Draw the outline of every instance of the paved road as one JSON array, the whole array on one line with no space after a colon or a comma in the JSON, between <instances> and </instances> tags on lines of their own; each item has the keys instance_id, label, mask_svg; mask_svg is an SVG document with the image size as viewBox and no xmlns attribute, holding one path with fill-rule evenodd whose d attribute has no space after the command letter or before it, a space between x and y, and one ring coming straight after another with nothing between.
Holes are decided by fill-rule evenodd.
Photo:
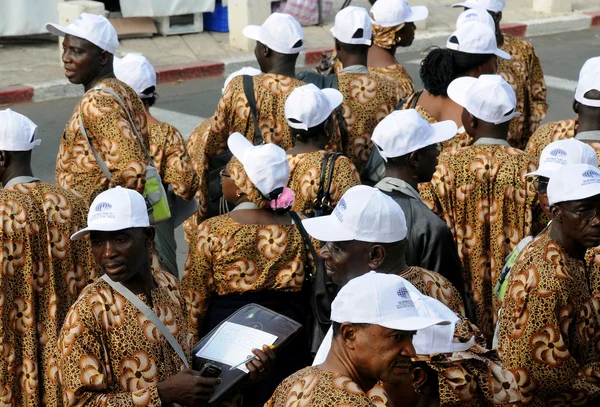
<instances>
[{"instance_id":1,"label":"paved road","mask_svg":"<svg viewBox=\"0 0 600 407\"><path fill-rule=\"evenodd\" d=\"M584 31L532 38L536 51L541 59L549 87L548 98L550 109L544 122L568 118L574 115L571 106L579 69L585 60L600 53L598 46L600 42L600 29L593 29ZM158 101L156 115L160 118L173 124L187 137L196 124L204 118L213 114L224 82L224 78L212 78L171 85L164 85L159 88L160 97ZM34 173L44 181L53 182L55 161L59 143L65 124L71 115L77 99L65 99L49 102L15 105L12 109L28 116L40 127L39 136L43 141L41 147L34 150L33 159ZM399 60L404 61L407 69L415 81L418 89L421 85L418 75L419 61L424 55L420 52L411 51L399 54ZM178 252L180 269L184 263L187 247L179 230L178 238L179 248Z\"/></svg>"}]
</instances>

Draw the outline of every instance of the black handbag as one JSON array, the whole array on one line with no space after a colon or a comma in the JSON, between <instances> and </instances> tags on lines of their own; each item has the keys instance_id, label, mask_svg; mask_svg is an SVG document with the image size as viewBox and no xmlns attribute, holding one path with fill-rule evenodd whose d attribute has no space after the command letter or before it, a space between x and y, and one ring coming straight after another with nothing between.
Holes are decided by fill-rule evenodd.
<instances>
[{"instance_id":1,"label":"black handbag","mask_svg":"<svg viewBox=\"0 0 600 407\"><path fill-rule=\"evenodd\" d=\"M231 152L228 148L226 150L208 160L208 188L207 213L206 218L217 216L229 212L227 204L223 197L220 175L221 171L225 168L233 156ZM243 80L244 92L248 102L252 119L254 124L254 139L253 143L256 145L264 143L262 134L258 125L255 94L253 84L253 77L249 75L243 75ZM246 134L250 121L249 116L246 129Z\"/></svg>"},{"instance_id":2,"label":"black handbag","mask_svg":"<svg viewBox=\"0 0 600 407\"><path fill-rule=\"evenodd\" d=\"M313 205L313 212L311 217L316 217L328 215L333 211L332 201L330 193L331 192L332 180L335 163L338 157L342 155L341 153L328 152L323 159L322 164L319 187L316 198ZM329 171L327 171L328 165L329 167Z\"/></svg>"},{"instance_id":3,"label":"black handbag","mask_svg":"<svg viewBox=\"0 0 600 407\"><path fill-rule=\"evenodd\" d=\"M314 260L315 266L315 270L310 270L309 261L306 267L307 271L303 287L303 291L308 297L308 302L311 311L305 325L309 339L310 354L314 358L327 332L331 325L331 305L337 293L337 287L326 273L324 261L318 256L310 238L297 213L290 212L291 217L298 228L303 238L305 245L310 252Z\"/></svg>"}]
</instances>

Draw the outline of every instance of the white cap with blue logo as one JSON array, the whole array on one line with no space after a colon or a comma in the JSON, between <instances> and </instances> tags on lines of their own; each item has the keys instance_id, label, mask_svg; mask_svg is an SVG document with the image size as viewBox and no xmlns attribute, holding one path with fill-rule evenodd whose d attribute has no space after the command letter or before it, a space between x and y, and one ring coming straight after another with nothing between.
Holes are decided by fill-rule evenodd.
<instances>
[{"instance_id":1,"label":"white cap with blue logo","mask_svg":"<svg viewBox=\"0 0 600 407\"><path fill-rule=\"evenodd\" d=\"M572 138L571 139L559 140L551 143L544 148L540 156L539 166L536 171L526 174L526 176L541 176L550 178L565 165L570 164L588 164L598 168L598 159L595 150L588 144Z\"/></svg>"},{"instance_id":2,"label":"white cap with blue logo","mask_svg":"<svg viewBox=\"0 0 600 407\"><path fill-rule=\"evenodd\" d=\"M567 164L551 177L548 184L547 191L548 201L551 206L561 202L578 201L600 195L600 171L598 168L588 164Z\"/></svg>"},{"instance_id":3,"label":"white cap with blue logo","mask_svg":"<svg viewBox=\"0 0 600 407\"><path fill-rule=\"evenodd\" d=\"M143 196L134 190L124 188L117 186L101 193L95 198L90 207L87 219L87 227L80 230L71 236L71 240L79 240L83 238L92 231L116 231L134 228L146 227L150 226L147 210L146 202Z\"/></svg>"}]
</instances>

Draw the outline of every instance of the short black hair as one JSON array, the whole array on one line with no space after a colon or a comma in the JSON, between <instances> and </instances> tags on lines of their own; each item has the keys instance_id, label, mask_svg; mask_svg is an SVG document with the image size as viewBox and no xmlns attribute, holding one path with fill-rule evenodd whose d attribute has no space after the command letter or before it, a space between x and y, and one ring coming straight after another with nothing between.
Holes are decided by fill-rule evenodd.
<instances>
[{"instance_id":1,"label":"short black hair","mask_svg":"<svg viewBox=\"0 0 600 407\"><path fill-rule=\"evenodd\" d=\"M426 90L434 96L447 96L447 89L450 83L455 79L462 76L471 70L488 62L495 55L491 54L472 54L454 50L435 47L432 49L421 63L420 76ZM458 43L457 37L454 36L448 41Z\"/></svg>"}]
</instances>

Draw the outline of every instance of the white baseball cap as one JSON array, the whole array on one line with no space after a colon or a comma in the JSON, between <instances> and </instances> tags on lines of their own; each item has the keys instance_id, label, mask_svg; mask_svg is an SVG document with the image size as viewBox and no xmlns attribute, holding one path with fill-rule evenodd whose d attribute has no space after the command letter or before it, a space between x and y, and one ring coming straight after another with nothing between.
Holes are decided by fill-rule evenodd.
<instances>
[{"instance_id":1,"label":"white baseball cap","mask_svg":"<svg viewBox=\"0 0 600 407\"><path fill-rule=\"evenodd\" d=\"M598 168L588 164L566 164L549 179L547 190L549 205L554 205L561 202L576 201L586 199L600 194L600 171Z\"/></svg>"},{"instance_id":2,"label":"white baseball cap","mask_svg":"<svg viewBox=\"0 0 600 407\"><path fill-rule=\"evenodd\" d=\"M406 23L424 20L428 17L428 8L424 6L418 6L410 7L406 0L379 0L370 8L371 22L383 27L391 27Z\"/></svg>"},{"instance_id":3,"label":"white baseball cap","mask_svg":"<svg viewBox=\"0 0 600 407\"><path fill-rule=\"evenodd\" d=\"M144 95L142 92L151 87L156 87L157 83L157 76L154 68L144 56L137 54L130 53L121 58L114 57L113 66L115 77L130 86L137 94L141 98L151 96L149 95Z\"/></svg>"},{"instance_id":4,"label":"white baseball cap","mask_svg":"<svg viewBox=\"0 0 600 407\"><path fill-rule=\"evenodd\" d=\"M414 109L408 109L393 112L382 120L374 129L371 139L378 149L381 156L386 162L388 158L400 157L418 150L425 147L449 140L457 134L457 125L451 120L443 121L431 124L426 120Z\"/></svg>"},{"instance_id":5,"label":"white baseball cap","mask_svg":"<svg viewBox=\"0 0 600 407\"><path fill-rule=\"evenodd\" d=\"M588 144L573 138L569 139L559 140L551 143L544 148L540 156L539 166L536 171L526 174L526 176L542 176L550 179L556 172L561 170L564 165L571 164L587 164L598 168L598 159L595 150Z\"/></svg>"},{"instance_id":6,"label":"white baseball cap","mask_svg":"<svg viewBox=\"0 0 600 407\"><path fill-rule=\"evenodd\" d=\"M372 271L366 274L350 280L345 286L341 288L331 305L331 321L341 323L364 323L377 325L391 329L406 331L416 331L440 324L447 324L451 322L443 318L424 316L420 315L409 289L410 283L403 278L392 274L379 273Z\"/></svg>"},{"instance_id":7,"label":"white baseball cap","mask_svg":"<svg viewBox=\"0 0 600 407\"><path fill-rule=\"evenodd\" d=\"M277 145L270 143L258 145L254 145L241 134L236 132L230 135L227 141L228 146L233 155L241 162L247 175L252 182L264 196L267 196L273 191L278 188L286 186L289 180L290 170L285 151Z\"/></svg>"},{"instance_id":8,"label":"white baseball cap","mask_svg":"<svg viewBox=\"0 0 600 407\"><path fill-rule=\"evenodd\" d=\"M575 94L575 100L584 105L594 107L600 107L600 100L589 99L584 96L588 91L595 90L600 91L600 57L595 57L587 60L584 64L580 72L577 86Z\"/></svg>"},{"instance_id":9,"label":"white baseball cap","mask_svg":"<svg viewBox=\"0 0 600 407\"><path fill-rule=\"evenodd\" d=\"M476 21L471 21L456 27L458 28L450 36L446 44L447 49L473 54L485 54L496 55L501 58L508 60L511 58L509 54L499 49L497 43L495 32L489 25ZM457 40L457 43L450 41L454 36Z\"/></svg>"},{"instance_id":10,"label":"white baseball cap","mask_svg":"<svg viewBox=\"0 0 600 407\"><path fill-rule=\"evenodd\" d=\"M496 13L503 10L505 5L505 0L468 0L463 2L454 4L453 3L452 7L478 8L477 7Z\"/></svg>"},{"instance_id":11,"label":"white baseball cap","mask_svg":"<svg viewBox=\"0 0 600 407\"><path fill-rule=\"evenodd\" d=\"M341 10L336 14L335 19L334 27L330 30L335 38L339 41L346 44L363 45L371 45L372 41L372 26L370 17L366 9L362 7L350 6ZM362 35L357 35L358 30L362 30Z\"/></svg>"},{"instance_id":12,"label":"white baseball cap","mask_svg":"<svg viewBox=\"0 0 600 407\"><path fill-rule=\"evenodd\" d=\"M251 76L255 76L261 74L262 74L262 70L251 67L244 67L239 70L234 72L227 77L225 81L222 89L222 93L224 93L228 85L231 81L233 79L238 76L248 75Z\"/></svg>"},{"instance_id":13,"label":"white baseball cap","mask_svg":"<svg viewBox=\"0 0 600 407\"><path fill-rule=\"evenodd\" d=\"M66 27L56 24L50 23L46 24L46 28L50 33L63 38L66 34L84 39L104 50L114 55L116 50L119 45L117 33L113 26L104 16L86 13L82 13L79 17Z\"/></svg>"},{"instance_id":14,"label":"white baseball cap","mask_svg":"<svg viewBox=\"0 0 600 407\"><path fill-rule=\"evenodd\" d=\"M118 186L100 193L94 200L90 206L87 219L87 227L78 231L71 236L71 240L80 240L92 231L117 231L132 228L140 228L150 226L147 210L147 206L144 197L135 190L124 188Z\"/></svg>"},{"instance_id":15,"label":"white baseball cap","mask_svg":"<svg viewBox=\"0 0 600 407\"><path fill-rule=\"evenodd\" d=\"M486 122L497 124L506 122L521 114L515 111L517 101L515 93L511 86L499 75L480 75L479 78L467 77L460 77L451 82L447 90L448 95L453 101L462 106L472 115L477 118Z\"/></svg>"},{"instance_id":16,"label":"white baseball cap","mask_svg":"<svg viewBox=\"0 0 600 407\"><path fill-rule=\"evenodd\" d=\"M343 95L336 89L326 88L321 90L313 84L308 84L303 86L295 88L288 97L285 103L284 110L288 125L295 129L307 130L324 122L343 101Z\"/></svg>"},{"instance_id":17,"label":"white baseball cap","mask_svg":"<svg viewBox=\"0 0 600 407\"><path fill-rule=\"evenodd\" d=\"M41 140L35 138L37 132L38 126L25 116L10 109L0 110L0 151L29 151L41 143Z\"/></svg>"},{"instance_id":18,"label":"white baseball cap","mask_svg":"<svg viewBox=\"0 0 600 407\"><path fill-rule=\"evenodd\" d=\"M358 185L347 190L336 206L331 215L302 220L305 228L310 235L319 240L327 242L347 241L354 240L376 243L388 243L401 241L406 238L407 232L406 218L400 206L390 197L376 188L363 185Z\"/></svg>"},{"instance_id":19,"label":"white baseball cap","mask_svg":"<svg viewBox=\"0 0 600 407\"><path fill-rule=\"evenodd\" d=\"M261 26L255 25L246 26L243 30L243 35L250 39L258 41L275 51L284 54L295 54L305 50L303 30L297 20L289 14L279 13L272 13ZM296 45L300 40L300 45Z\"/></svg>"},{"instance_id":20,"label":"white baseball cap","mask_svg":"<svg viewBox=\"0 0 600 407\"><path fill-rule=\"evenodd\" d=\"M485 9L477 7L473 7L475 8L468 9L462 12L458 17L456 23L457 28L464 24L471 22L477 22L482 23L487 25L495 31L495 23L492 17Z\"/></svg>"}]
</instances>

